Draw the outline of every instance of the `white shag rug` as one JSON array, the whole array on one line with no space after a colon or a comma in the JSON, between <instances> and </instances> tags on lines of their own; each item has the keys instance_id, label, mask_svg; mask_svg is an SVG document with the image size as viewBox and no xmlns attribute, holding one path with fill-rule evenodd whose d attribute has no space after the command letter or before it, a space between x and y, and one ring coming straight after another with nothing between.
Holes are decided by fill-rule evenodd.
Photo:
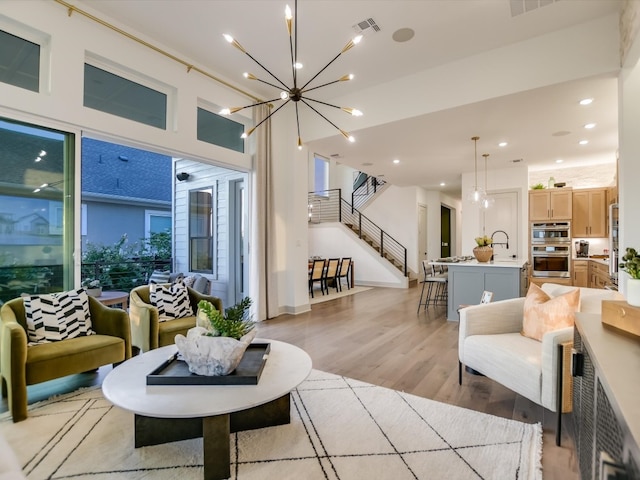
<instances>
[{"instance_id":1,"label":"white shag rug","mask_svg":"<svg viewBox=\"0 0 640 480\"><path fill-rule=\"evenodd\" d=\"M289 479L321 480L488 479L541 479L542 430L540 424L527 424L453 406L324 372L313 370L308 379L292 392L291 424L238 433L230 435L232 479L242 480ZM179 479L203 479L202 439L195 439L135 449L133 445L133 414L114 406L103 397L99 388L81 390L30 406L28 420L14 424L8 414L0 416L0 432L14 449L29 479Z\"/></svg>"}]
</instances>

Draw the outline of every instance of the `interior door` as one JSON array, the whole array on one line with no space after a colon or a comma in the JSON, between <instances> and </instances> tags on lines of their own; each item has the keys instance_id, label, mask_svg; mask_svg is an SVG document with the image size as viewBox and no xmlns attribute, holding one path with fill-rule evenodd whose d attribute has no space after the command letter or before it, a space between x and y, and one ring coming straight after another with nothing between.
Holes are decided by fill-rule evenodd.
<instances>
[{"instance_id":1,"label":"interior door","mask_svg":"<svg viewBox=\"0 0 640 480\"><path fill-rule=\"evenodd\" d=\"M521 256L524 252L519 252L519 213L518 194L516 191L495 193L490 195L496 202L486 210L481 210L481 224L484 225L484 234L488 236L493 236L494 244L494 260L507 259L513 257Z\"/></svg>"},{"instance_id":2,"label":"interior door","mask_svg":"<svg viewBox=\"0 0 640 480\"><path fill-rule=\"evenodd\" d=\"M427 249L428 244L427 227L427 209L426 205L420 204L418 206L418 257L419 267L421 264L422 260L428 260Z\"/></svg>"},{"instance_id":3,"label":"interior door","mask_svg":"<svg viewBox=\"0 0 640 480\"><path fill-rule=\"evenodd\" d=\"M440 253L441 257L451 257L451 210L447 207L441 204L441 251Z\"/></svg>"}]
</instances>

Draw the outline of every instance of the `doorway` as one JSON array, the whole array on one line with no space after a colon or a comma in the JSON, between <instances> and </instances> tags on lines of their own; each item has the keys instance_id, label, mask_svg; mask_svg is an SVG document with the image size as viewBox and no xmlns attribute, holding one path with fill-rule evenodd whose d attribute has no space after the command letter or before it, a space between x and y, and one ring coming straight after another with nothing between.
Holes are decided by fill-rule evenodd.
<instances>
[{"instance_id":1,"label":"doorway","mask_svg":"<svg viewBox=\"0 0 640 480\"><path fill-rule=\"evenodd\" d=\"M423 260L428 260L428 252L427 248L428 246L427 223L427 206L423 204L418 204L418 264L419 268Z\"/></svg>"},{"instance_id":2,"label":"doorway","mask_svg":"<svg viewBox=\"0 0 640 480\"><path fill-rule=\"evenodd\" d=\"M248 287L247 283L248 275L248 265L246 261L247 242L246 233L246 224L247 214L246 207L245 184L244 179L235 179L230 182L230 209L229 214L230 224L230 236L229 240L230 252L229 258L230 262L230 271L229 273L230 287L229 297L234 299L234 303L238 303L248 295Z\"/></svg>"},{"instance_id":3,"label":"doorway","mask_svg":"<svg viewBox=\"0 0 640 480\"><path fill-rule=\"evenodd\" d=\"M451 257L451 209L441 204L441 248L440 257Z\"/></svg>"}]
</instances>

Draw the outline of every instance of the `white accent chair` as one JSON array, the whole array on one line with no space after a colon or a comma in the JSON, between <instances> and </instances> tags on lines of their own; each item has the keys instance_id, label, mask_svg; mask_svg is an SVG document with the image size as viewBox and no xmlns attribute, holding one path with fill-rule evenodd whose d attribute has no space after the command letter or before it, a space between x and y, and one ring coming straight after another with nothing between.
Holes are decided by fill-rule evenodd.
<instances>
[{"instance_id":1,"label":"white accent chair","mask_svg":"<svg viewBox=\"0 0 640 480\"><path fill-rule=\"evenodd\" d=\"M541 406L553 412L570 411L570 405L563 407L562 397L563 381L566 392L571 390L571 375L558 374L564 352L571 351L573 339L573 326L546 333L541 342L521 335L523 321L524 297L520 297L491 303L469 306L460 310L459 339L459 383L462 384L462 366L488 377ZM614 291L599 289L574 287L550 283L544 283L541 288L552 298L570 291L576 288L580 288L580 312L601 313L601 300L623 299L622 295ZM557 423L556 444L560 445L561 414L559 412Z\"/></svg>"}]
</instances>

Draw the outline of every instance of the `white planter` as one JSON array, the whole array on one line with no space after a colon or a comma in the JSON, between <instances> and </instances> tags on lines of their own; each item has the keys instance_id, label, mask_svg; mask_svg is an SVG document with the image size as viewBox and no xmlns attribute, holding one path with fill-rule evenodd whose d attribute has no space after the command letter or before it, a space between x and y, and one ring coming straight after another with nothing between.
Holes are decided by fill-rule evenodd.
<instances>
[{"instance_id":1,"label":"white planter","mask_svg":"<svg viewBox=\"0 0 640 480\"><path fill-rule=\"evenodd\" d=\"M626 284L626 300L629 305L636 306L640 307L640 279L628 278Z\"/></svg>"},{"instance_id":2,"label":"white planter","mask_svg":"<svg viewBox=\"0 0 640 480\"><path fill-rule=\"evenodd\" d=\"M102 288L100 287L96 288L90 288L86 289L87 295L94 297L100 297L102 294Z\"/></svg>"}]
</instances>

